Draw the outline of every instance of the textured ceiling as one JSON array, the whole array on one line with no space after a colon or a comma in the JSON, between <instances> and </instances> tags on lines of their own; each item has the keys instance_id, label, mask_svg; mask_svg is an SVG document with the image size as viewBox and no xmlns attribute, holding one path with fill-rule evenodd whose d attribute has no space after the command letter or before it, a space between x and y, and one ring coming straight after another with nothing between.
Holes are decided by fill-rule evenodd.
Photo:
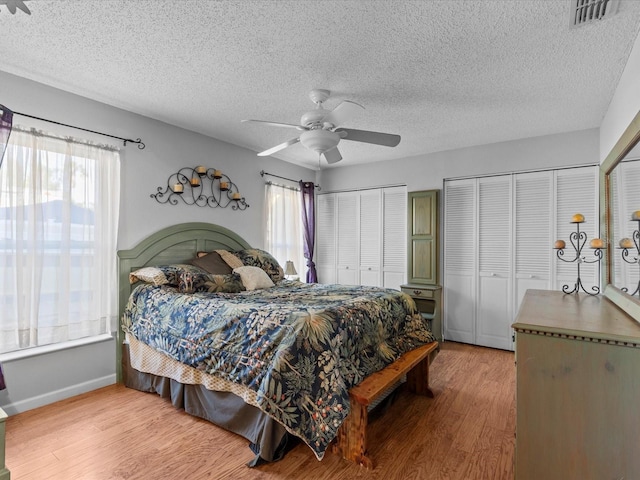
<instances>
[{"instance_id":1,"label":"textured ceiling","mask_svg":"<svg viewBox=\"0 0 640 480\"><path fill-rule=\"evenodd\" d=\"M569 0L332 1L328 0L275 1L131 0L42 0L26 2L32 14L10 14L0 1L0 70L28 78L260 152L298 135L295 130L239 122L247 118L298 124L301 115L314 107L307 95L315 87L333 91L324 108L332 109L342 100L351 99L367 108L343 127L399 134L403 140L394 148L342 141L339 146L344 159L338 166L405 157L469 146L596 127L600 125L638 33L640 22L640 0L621 0L616 16L581 27L569 28ZM298 144L273 155L284 160L314 168L319 166L317 155ZM0 99L11 109L11 98Z\"/></svg>"}]
</instances>

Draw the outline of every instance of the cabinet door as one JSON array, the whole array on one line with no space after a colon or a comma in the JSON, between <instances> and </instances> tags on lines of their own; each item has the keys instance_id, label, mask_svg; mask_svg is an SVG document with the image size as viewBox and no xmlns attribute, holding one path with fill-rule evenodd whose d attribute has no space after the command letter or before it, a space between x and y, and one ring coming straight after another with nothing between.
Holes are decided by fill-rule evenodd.
<instances>
[{"instance_id":1,"label":"cabinet door","mask_svg":"<svg viewBox=\"0 0 640 480\"><path fill-rule=\"evenodd\" d=\"M445 181L444 200L445 204L444 241L445 248L444 305L444 326L446 339L468 343L475 343L475 312L476 300L475 285L477 256L476 221L476 183L474 179Z\"/></svg>"},{"instance_id":2,"label":"cabinet door","mask_svg":"<svg viewBox=\"0 0 640 480\"><path fill-rule=\"evenodd\" d=\"M324 194L317 196L317 212L316 235L317 252L316 253L316 264L319 283L330 284L336 283L337 279L336 274L336 263L337 259L336 248L336 235L337 231L336 224L336 199L335 194Z\"/></svg>"},{"instance_id":3,"label":"cabinet door","mask_svg":"<svg viewBox=\"0 0 640 480\"><path fill-rule=\"evenodd\" d=\"M337 206L337 282L341 284L356 285L359 283L358 267L359 251L359 224L358 219L359 197L358 192L345 192L336 194Z\"/></svg>"},{"instance_id":4,"label":"cabinet door","mask_svg":"<svg viewBox=\"0 0 640 480\"><path fill-rule=\"evenodd\" d=\"M400 289L401 285L406 282L406 250L407 240L406 235L407 229L406 225L407 199L406 187L390 187L382 189L383 213L382 272L382 285L386 288Z\"/></svg>"},{"instance_id":5,"label":"cabinet door","mask_svg":"<svg viewBox=\"0 0 640 480\"><path fill-rule=\"evenodd\" d=\"M512 349L510 326L512 322L511 307L511 235L512 229L511 216L511 175L494 177L479 178L477 186L478 192L478 232L479 254L477 316L476 320L476 344L495 348Z\"/></svg>"},{"instance_id":6,"label":"cabinet door","mask_svg":"<svg viewBox=\"0 0 640 480\"><path fill-rule=\"evenodd\" d=\"M359 227L359 247L360 253L359 257L360 281L360 285L381 286L380 263L381 265L381 237L382 197L380 188L360 192Z\"/></svg>"},{"instance_id":7,"label":"cabinet door","mask_svg":"<svg viewBox=\"0 0 640 480\"><path fill-rule=\"evenodd\" d=\"M551 249L554 241L551 237L552 217L549 212L553 211L552 204L553 172L548 171L520 174L515 174L514 179L514 194L515 206L514 210L515 238L515 296L513 308L513 313L517 312L527 289L550 289L550 264L553 253Z\"/></svg>"},{"instance_id":8,"label":"cabinet door","mask_svg":"<svg viewBox=\"0 0 640 480\"><path fill-rule=\"evenodd\" d=\"M409 213L408 224L409 246L408 265L409 283L432 284L437 284L437 266L438 262L437 253L437 189L428 191L416 192L409 192Z\"/></svg>"}]
</instances>

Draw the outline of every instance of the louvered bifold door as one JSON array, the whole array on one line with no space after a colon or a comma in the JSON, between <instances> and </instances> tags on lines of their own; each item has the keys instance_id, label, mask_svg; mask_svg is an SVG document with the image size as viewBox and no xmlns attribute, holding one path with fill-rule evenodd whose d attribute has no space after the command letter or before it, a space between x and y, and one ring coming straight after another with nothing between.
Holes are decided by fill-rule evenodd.
<instances>
[{"instance_id":1,"label":"louvered bifold door","mask_svg":"<svg viewBox=\"0 0 640 480\"><path fill-rule=\"evenodd\" d=\"M382 195L380 189L360 191L359 228L359 235L360 257L359 263L360 273L360 285L381 286L381 250L382 224L381 220L382 214Z\"/></svg>"},{"instance_id":2,"label":"louvered bifold door","mask_svg":"<svg viewBox=\"0 0 640 480\"><path fill-rule=\"evenodd\" d=\"M595 259L594 252L589 246L590 240L599 236L598 181L598 167L580 167L555 171L555 233L554 238L563 240L567 243L563 256L565 260L573 260L576 256L576 252L570 241L571 233L576 232L576 224L571 223L573 217L577 212L584 216L585 222L580 224L580 231L587 234L586 243L582 251L582 257L589 262ZM573 290L577 282L577 262L568 263L560 260L553 256L554 266L552 280L552 288L560 290L566 285L568 291ZM580 267L580 278L585 289L591 293L597 292L592 287L599 287L601 263L589 263L581 262ZM553 249L553 244L548 246Z\"/></svg>"},{"instance_id":3,"label":"louvered bifold door","mask_svg":"<svg viewBox=\"0 0 640 480\"><path fill-rule=\"evenodd\" d=\"M316 266L319 283L331 284L336 283L336 239L337 227L335 194L323 194L317 196L316 219Z\"/></svg>"},{"instance_id":4,"label":"louvered bifold door","mask_svg":"<svg viewBox=\"0 0 640 480\"><path fill-rule=\"evenodd\" d=\"M512 234L511 191L511 175L494 177L479 178L477 187L478 191L478 228L479 256L476 327L476 344L495 348L512 349L510 326L513 320L511 312L512 285L511 276L511 238Z\"/></svg>"},{"instance_id":5,"label":"louvered bifold door","mask_svg":"<svg viewBox=\"0 0 640 480\"><path fill-rule=\"evenodd\" d=\"M471 179L445 181L444 186L444 303L444 337L448 340L470 343L475 343L475 289L477 248L476 229L476 179Z\"/></svg>"},{"instance_id":6,"label":"louvered bifold door","mask_svg":"<svg viewBox=\"0 0 640 480\"><path fill-rule=\"evenodd\" d=\"M639 222L631 220L633 212L640 210L640 160L622 162L613 172L618 172L620 183L619 202L620 210L614 213L615 223L619 224L619 228L613 238L613 246L618 247L620 239L625 238L633 239L634 231L639 229ZM631 294L637 289L639 280L640 268L637 263L629 264L622 259L622 249L614 248L613 252L614 257L614 267L619 266L616 270L620 270L620 277L615 286L626 289L627 293ZM628 250L627 260L632 261L639 256L634 243L634 247Z\"/></svg>"},{"instance_id":7,"label":"louvered bifold door","mask_svg":"<svg viewBox=\"0 0 640 480\"><path fill-rule=\"evenodd\" d=\"M514 239L515 281L514 286L515 292L513 312L518 312L523 297L527 289L550 289L550 266L554 252L551 248L553 241L551 234L552 224L552 205L553 173L549 171L519 174L514 175L514 222L515 226Z\"/></svg>"},{"instance_id":8,"label":"louvered bifold door","mask_svg":"<svg viewBox=\"0 0 640 480\"><path fill-rule=\"evenodd\" d=\"M383 216L382 269L382 281L385 288L399 289L406 280L406 247L407 243L406 234L407 188L403 187L390 187L382 189Z\"/></svg>"},{"instance_id":9,"label":"louvered bifold door","mask_svg":"<svg viewBox=\"0 0 640 480\"><path fill-rule=\"evenodd\" d=\"M342 192L336 194L337 206L337 284L356 285L359 283L358 267L359 251L359 217L358 213L359 197L359 192Z\"/></svg>"}]
</instances>

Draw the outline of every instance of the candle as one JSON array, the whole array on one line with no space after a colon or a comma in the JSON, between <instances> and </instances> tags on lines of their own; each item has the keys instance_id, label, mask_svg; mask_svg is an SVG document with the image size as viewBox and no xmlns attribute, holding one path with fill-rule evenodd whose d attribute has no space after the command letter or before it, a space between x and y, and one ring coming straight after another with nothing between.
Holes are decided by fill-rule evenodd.
<instances>
[{"instance_id":1,"label":"candle","mask_svg":"<svg viewBox=\"0 0 640 480\"><path fill-rule=\"evenodd\" d=\"M566 245L565 241L563 240L556 240L554 246L554 248L559 249L564 249Z\"/></svg>"},{"instance_id":2,"label":"candle","mask_svg":"<svg viewBox=\"0 0 640 480\"><path fill-rule=\"evenodd\" d=\"M232 199L235 200L240 200L241 198L241 196L239 192L234 192L232 195Z\"/></svg>"},{"instance_id":3,"label":"candle","mask_svg":"<svg viewBox=\"0 0 640 480\"><path fill-rule=\"evenodd\" d=\"M218 179L222 177L222 172L219 170L214 170L213 176Z\"/></svg>"},{"instance_id":4,"label":"candle","mask_svg":"<svg viewBox=\"0 0 640 480\"><path fill-rule=\"evenodd\" d=\"M571 223L583 223L585 220L583 215L579 213L575 213L577 214L573 215Z\"/></svg>"},{"instance_id":5,"label":"candle","mask_svg":"<svg viewBox=\"0 0 640 480\"><path fill-rule=\"evenodd\" d=\"M632 220L639 221L640 221L640 210L638 211L633 212L632 216Z\"/></svg>"},{"instance_id":6,"label":"candle","mask_svg":"<svg viewBox=\"0 0 640 480\"><path fill-rule=\"evenodd\" d=\"M227 182L220 182L220 189L224 191L228 190L229 188L229 183Z\"/></svg>"},{"instance_id":7,"label":"candle","mask_svg":"<svg viewBox=\"0 0 640 480\"><path fill-rule=\"evenodd\" d=\"M622 238L619 243L619 246L624 249L632 248L633 247L633 243L631 239L629 238Z\"/></svg>"},{"instance_id":8,"label":"candle","mask_svg":"<svg viewBox=\"0 0 640 480\"><path fill-rule=\"evenodd\" d=\"M593 238L590 243L590 247L596 249L600 249L604 247L604 245L603 241L599 238Z\"/></svg>"},{"instance_id":9,"label":"candle","mask_svg":"<svg viewBox=\"0 0 640 480\"><path fill-rule=\"evenodd\" d=\"M183 193L183 185L180 183L176 183L173 187L173 191L176 193Z\"/></svg>"},{"instance_id":10,"label":"candle","mask_svg":"<svg viewBox=\"0 0 640 480\"><path fill-rule=\"evenodd\" d=\"M197 173L202 176L203 175L206 173L206 167L202 166L197 166L195 169L196 173Z\"/></svg>"},{"instance_id":11,"label":"candle","mask_svg":"<svg viewBox=\"0 0 640 480\"><path fill-rule=\"evenodd\" d=\"M198 177L194 177L190 179L190 184L195 187L200 185L200 179Z\"/></svg>"}]
</instances>

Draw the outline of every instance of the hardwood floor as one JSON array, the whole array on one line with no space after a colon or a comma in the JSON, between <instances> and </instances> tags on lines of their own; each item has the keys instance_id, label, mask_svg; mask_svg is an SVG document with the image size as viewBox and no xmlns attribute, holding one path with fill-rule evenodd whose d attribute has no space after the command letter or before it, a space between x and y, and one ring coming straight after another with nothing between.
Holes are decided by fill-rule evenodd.
<instances>
[{"instance_id":1,"label":"hardwood floor","mask_svg":"<svg viewBox=\"0 0 640 480\"><path fill-rule=\"evenodd\" d=\"M369 431L370 452L377 464L372 472L328 452L322 462L318 462L309 448L300 443L283 460L251 469L244 465L253 457L245 439L174 408L169 402L154 394L143 393L115 385L11 417L7 420L6 461L12 480L76 479L89 480L114 479L235 479L385 479L476 479L489 480L514 479L515 417L515 370L513 353L461 344L446 342L432 365L431 384L436 397L432 399L401 392L384 413L371 416Z\"/></svg>"}]
</instances>

